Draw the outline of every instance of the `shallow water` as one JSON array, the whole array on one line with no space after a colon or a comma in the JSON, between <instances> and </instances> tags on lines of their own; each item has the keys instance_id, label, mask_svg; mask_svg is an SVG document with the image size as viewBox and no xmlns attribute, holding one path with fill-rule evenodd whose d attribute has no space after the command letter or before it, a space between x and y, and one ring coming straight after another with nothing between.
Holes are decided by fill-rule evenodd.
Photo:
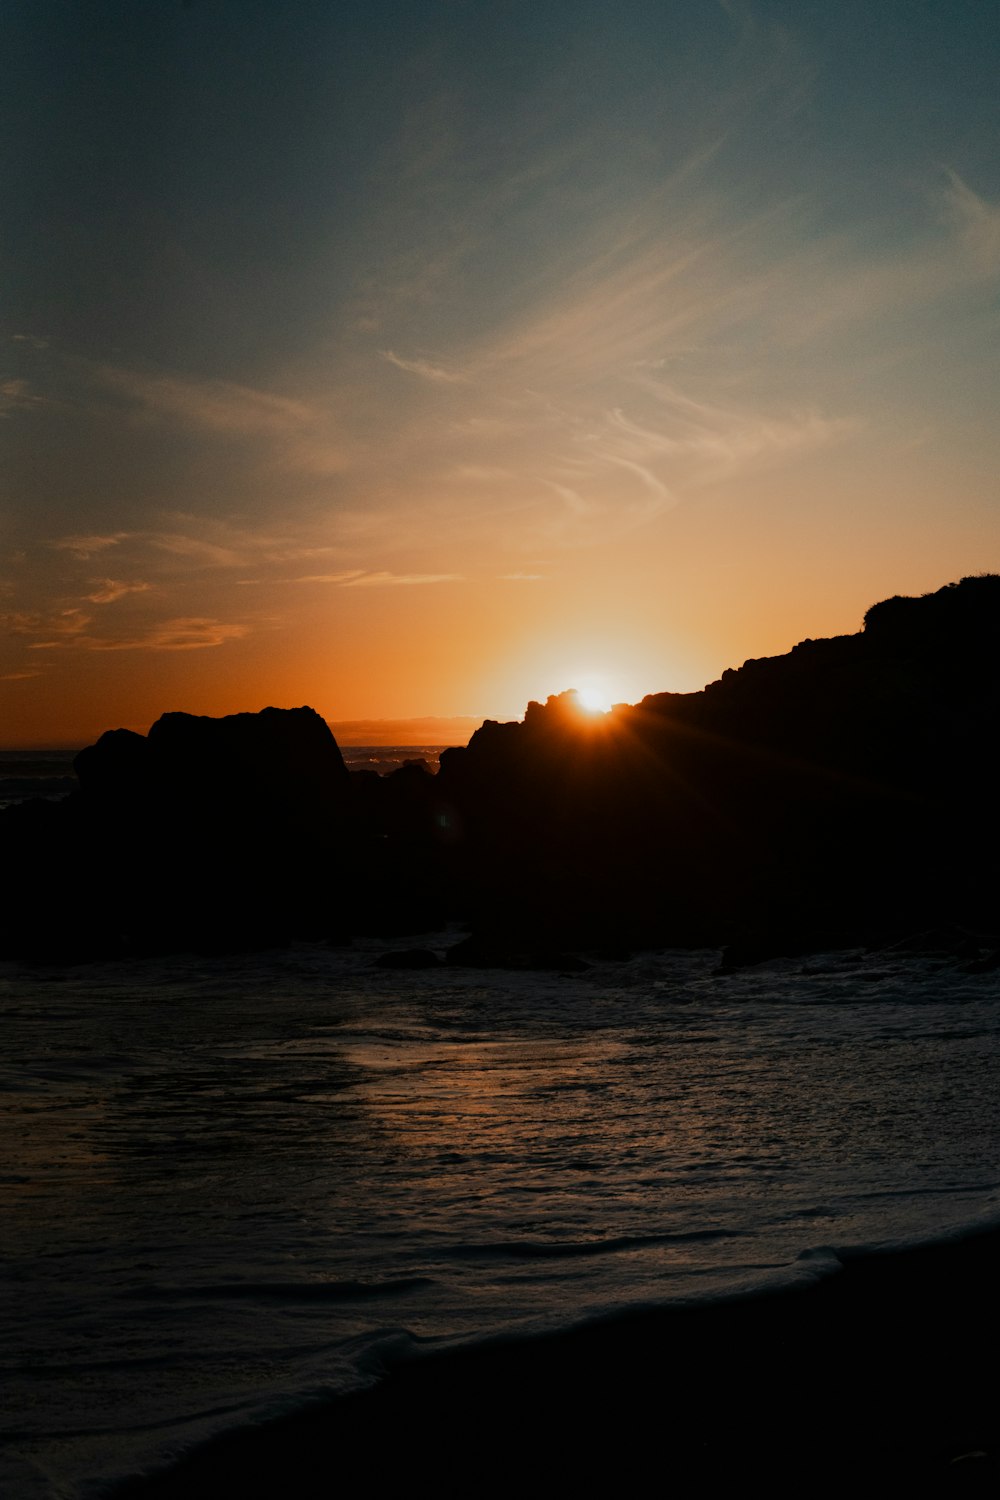
<instances>
[{"instance_id":1,"label":"shallow water","mask_svg":"<svg viewBox=\"0 0 1000 1500\"><path fill-rule=\"evenodd\" d=\"M51 969L0 968L0 1185L4 1200L5 1305L0 1316L0 1367L7 1445L4 1494L28 1497L92 1494L106 1480L153 1465L201 1436L370 1379L381 1348L559 1326L618 1307L709 1295L817 1272L819 1248L891 1242L950 1231L995 1214L1000 1177L1000 980L967 974L957 962L893 953L828 955L719 974L717 953L646 955L569 976L440 969L403 973L372 968L379 944L342 950L305 946L274 954Z\"/></svg>"}]
</instances>

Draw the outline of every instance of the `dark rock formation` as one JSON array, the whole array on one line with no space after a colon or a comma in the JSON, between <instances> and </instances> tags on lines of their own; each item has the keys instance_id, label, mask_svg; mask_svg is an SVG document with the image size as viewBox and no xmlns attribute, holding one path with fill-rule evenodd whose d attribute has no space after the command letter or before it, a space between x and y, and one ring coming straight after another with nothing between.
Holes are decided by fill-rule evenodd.
<instances>
[{"instance_id":1,"label":"dark rock formation","mask_svg":"<svg viewBox=\"0 0 1000 1500\"><path fill-rule=\"evenodd\" d=\"M441 957L427 948L411 948L402 950L390 950L380 955L375 961L375 967L399 970L416 970L442 966L443 962Z\"/></svg>"},{"instance_id":2,"label":"dark rock formation","mask_svg":"<svg viewBox=\"0 0 1000 1500\"><path fill-rule=\"evenodd\" d=\"M998 926L1000 802L995 768L1000 737L1000 577L972 577L921 599L891 600L870 610L861 634L801 643L785 656L749 661L697 694L658 694L590 723L574 713L571 694L530 705L523 724L484 724L464 750L444 752L439 779L465 830L465 883L478 933L508 945L518 933L566 944L747 941L775 952L798 952L833 941L950 920L989 930Z\"/></svg>"},{"instance_id":3,"label":"dark rock formation","mask_svg":"<svg viewBox=\"0 0 1000 1500\"><path fill-rule=\"evenodd\" d=\"M572 692L529 705L523 723L484 723L465 748L444 751L438 776L414 762L386 777L347 772L329 729L311 709L273 710L216 720L168 713L144 736L112 730L76 759L80 790L62 803L26 803L0 816L4 879L3 951L52 953L61 943L73 953L184 945L254 944L301 936L419 934L453 916L469 920L474 935L448 962L566 967L571 949L616 951L645 944L729 944L728 963L743 963L847 940L888 939L949 924L985 935L1000 928L1000 675L1000 577L981 575L918 599L889 599L869 610L859 634L802 643L784 656L747 662L697 694L656 694L604 716L583 716Z\"/></svg>"},{"instance_id":4,"label":"dark rock formation","mask_svg":"<svg viewBox=\"0 0 1000 1500\"><path fill-rule=\"evenodd\" d=\"M484 938L474 934L453 944L447 952L446 961L450 966L489 969L506 969L514 971L544 971L568 974L587 971L592 965L576 955L565 953L549 947L527 946L515 936L498 933L495 924L489 924L493 934ZM544 938L544 928L539 928L538 937Z\"/></svg>"},{"instance_id":5,"label":"dark rock formation","mask_svg":"<svg viewBox=\"0 0 1000 1500\"><path fill-rule=\"evenodd\" d=\"M231 818L252 804L257 819L264 818L272 825L305 828L337 814L345 804L348 774L330 728L312 708L284 709L268 708L257 714L243 713L217 719L168 712L153 724L146 738L123 729L110 731L76 757L74 765L83 795L107 808L120 808L138 796L161 810L212 821Z\"/></svg>"},{"instance_id":6,"label":"dark rock formation","mask_svg":"<svg viewBox=\"0 0 1000 1500\"><path fill-rule=\"evenodd\" d=\"M71 956L148 948L254 946L285 941L294 934L323 936L342 920L342 851L350 825L349 776L329 727L312 709L272 709L214 720L178 713L163 715L145 737L122 729L109 732L75 758L79 790L63 804L31 804L2 820L8 878L4 935L7 951L48 954L62 947Z\"/></svg>"}]
</instances>

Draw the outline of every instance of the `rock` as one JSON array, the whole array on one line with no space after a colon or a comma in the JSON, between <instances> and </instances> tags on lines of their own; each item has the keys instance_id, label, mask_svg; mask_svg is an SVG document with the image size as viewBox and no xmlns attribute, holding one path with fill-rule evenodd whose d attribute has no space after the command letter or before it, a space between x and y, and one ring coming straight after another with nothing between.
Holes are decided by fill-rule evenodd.
<instances>
[{"instance_id":1,"label":"rock","mask_svg":"<svg viewBox=\"0 0 1000 1500\"><path fill-rule=\"evenodd\" d=\"M584 972L592 966L577 956L550 949L534 947L513 939L483 938L473 935L452 946L445 955L448 965L467 967L507 969L517 971L546 971L566 973Z\"/></svg>"},{"instance_id":2,"label":"rock","mask_svg":"<svg viewBox=\"0 0 1000 1500\"><path fill-rule=\"evenodd\" d=\"M448 917L467 921L474 934L447 954L449 964L570 971L576 951L678 945L728 948L724 964L927 931L946 954L989 970L978 941L947 937L948 930L993 934L1000 902L1000 780L995 773L1000 731L1000 577L983 575L916 599L890 599L872 607L857 634L803 642L780 657L751 659L696 694L660 693L591 721L580 714L572 692L529 704L523 723L485 722L466 747L443 752L437 777L415 763L386 778L349 776L327 724L307 707L211 718L166 713L145 736L112 730L76 759L80 788L50 814L0 815L7 934L32 925L32 894L55 869L74 872L66 925L85 935L127 933L139 945L255 941L263 933L284 936L363 932L393 940L434 930Z\"/></svg>"},{"instance_id":3,"label":"rock","mask_svg":"<svg viewBox=\"0 0 1000 1500\"><path fill-rule=\"evenodd\" d=\"M964 966L964 972L971 974L977 974L994 972L1000 968L1000 947L984 956L973 960Z\"/></svg>"},{"instance_id":4,"label":"rock","mask_svg":"<svg viewBox=\"0 0 1000 1500\"><path fill-rule=\"evenodd\" d=\"M344 844L351 831L349 776L329 726L311 708L271 709L216 719L180 713L163 714L144 737L125 730L109 731L75 758L79 781L73 865L83 876L74 892L77 922L84 930L128 933L130 946L146 949L192 947L205 951L280 945L295 936L320 938L344 923L336 908L343 899Z\"/></svg>"},{"instance_id":5,"label":"rock","mask_svg":"<svg viewBox=\"0 0 1000 1500\"><path fill-rule=\"evenodd\" d=\"M443 966L444 961L441 957L430 950L421 948L411 948L409 949L388 951L380 955L375 961L375 967L398 970L417 970Z\"/></svg>"},{"instance_id":6,"label":"rock","mask_svg":"<svg viewBox=\"0 0 1000 1500\"><path fill-rule=\"evenodd\" d=\"M990 931L1000 900L1000 870L992 853L1000 842L1000 783L994 770L1000 733L1000 577L967 578L932 595L874 606L858 634L803 642L781 657L750 660L699 693L654 695L596 725L581 723L566 693L529 707L522 724L485 723L466 748L443 754L438 782L454 804L463 833L462 872L475 932L518 931L557 948L673 944L715 946L740 942L726 958L733 963L814 946L871 941L877 934L951 925Z\"/></svg>"},{"instance_id":7,"label":"rock","mask_svg":"<svg viewBox=\"0 0 1000 1500\"><path fill-rule=\"evenodd\" d=\"M94 745L85 748L78 753L73 763L81 791L89 799L98 799L107 804L120 804L148 796L151 789L151 779L154 774L149 742L145 737L127 729L105 731Z\"/></svg>"},{"instance_id":8,"label":"rock","mask_svg":"<svg viewBox=\"0 0 1000 1500\"><path fill-rule=\"evenodd\" d=\"M253 808L257 815L302 826L343 810L350 780L339 749L327 724L311 707L292 709L267 708L256 714L243 713L216 719L180 713L165 714L150 728L148 742L153 771L160 788L173 802L203 809Z\"/></svg>"}]
</instances>

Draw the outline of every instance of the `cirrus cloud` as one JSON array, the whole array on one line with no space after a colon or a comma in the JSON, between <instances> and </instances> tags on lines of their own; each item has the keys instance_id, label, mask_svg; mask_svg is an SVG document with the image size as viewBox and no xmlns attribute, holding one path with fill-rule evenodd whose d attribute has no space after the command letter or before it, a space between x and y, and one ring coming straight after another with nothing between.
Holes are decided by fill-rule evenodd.
<instances>
[{"instance_id":1,"label":"cirrus cloud","mask_svg":"<svg viewBox=\"0 0 1000 1500\"><path fill-rule=\"evenodd\" d=\"M180 617L161 622L139 635L123 639L87 637L80 641L80 646L93 651L129 651L133 650L182 651L213 648L249 635L249 628L246 624L230 623L207 617Z\"/></svg>"},{"instance_id":2,"label":"cirrus cloud","mask_svg":"<svg viewBox=\"0 0 1000 1500\"><path fill-rule=\"evenodd\" d=\"M464 375L421 358L407 359L397 355L391 350L383 350L382 358L400 370L434 383L459 384L464 383L466 379Z\"/></svg>"},{"instance_id":3,"label":"cirrus cloud","mask_svg":"<svg viewBox=\"0 0 1000 1500\"><path fill-rule=\"evenodd\" d=\"M100 604L107 604L115 602L119 599L131 594L146 592L152 588L148 582L139 581L130 583L111 579L94 580L95 586L94 592L85 596L89 602Z\"/></svg>"}]
</instances>

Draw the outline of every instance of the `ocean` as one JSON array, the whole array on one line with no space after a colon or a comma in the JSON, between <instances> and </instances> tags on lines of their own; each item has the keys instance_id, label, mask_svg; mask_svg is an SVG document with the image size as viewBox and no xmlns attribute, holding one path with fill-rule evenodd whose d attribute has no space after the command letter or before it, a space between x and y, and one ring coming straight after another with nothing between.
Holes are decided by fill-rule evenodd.
<instances>
[{"instance_id":1,"label":"ocean","mask_svg":"<svg viewBox=\"0 0 1000 1500\"><path fill-rule=\"evenodd\" d=\"M59 799L76 789L77 781L73 768L74 752L69 750L0 750L0 809L34 798ZM348 770L373 770L381 775L386 775L412 761L423 762L431 773L436 772L443 745L419 746L341 746L341 753Z\"/></svg>"},{"instance_id":2,"label":"ocean","mask_svg":"<svg viewBox=\"0 0 1000 1500\"><path fill-rule=\"evenodd\" d=\"M1000 1216L1000 975L970 972L965 956L935 944L830 953L725 971L717 951L640 953L567 974L376 967L387 943L365 938L341 949L312 944L245 956L161 958L65 967L0 964L0 1183L4 1204L0 1377L4 1432L0 1491L11 1500L94 1497L125 1476L154 1472L213 1433L244 1428L377 1380L380 1364L408 1350L476 1344L504 1333L528 1339L624 1310L695 1301L834 1275L845 1250L954 1236ZM452 930L409 939L441 953L462 934ZM53 879L52 920L65 898Z\"/></svg>"}]
</instances>

